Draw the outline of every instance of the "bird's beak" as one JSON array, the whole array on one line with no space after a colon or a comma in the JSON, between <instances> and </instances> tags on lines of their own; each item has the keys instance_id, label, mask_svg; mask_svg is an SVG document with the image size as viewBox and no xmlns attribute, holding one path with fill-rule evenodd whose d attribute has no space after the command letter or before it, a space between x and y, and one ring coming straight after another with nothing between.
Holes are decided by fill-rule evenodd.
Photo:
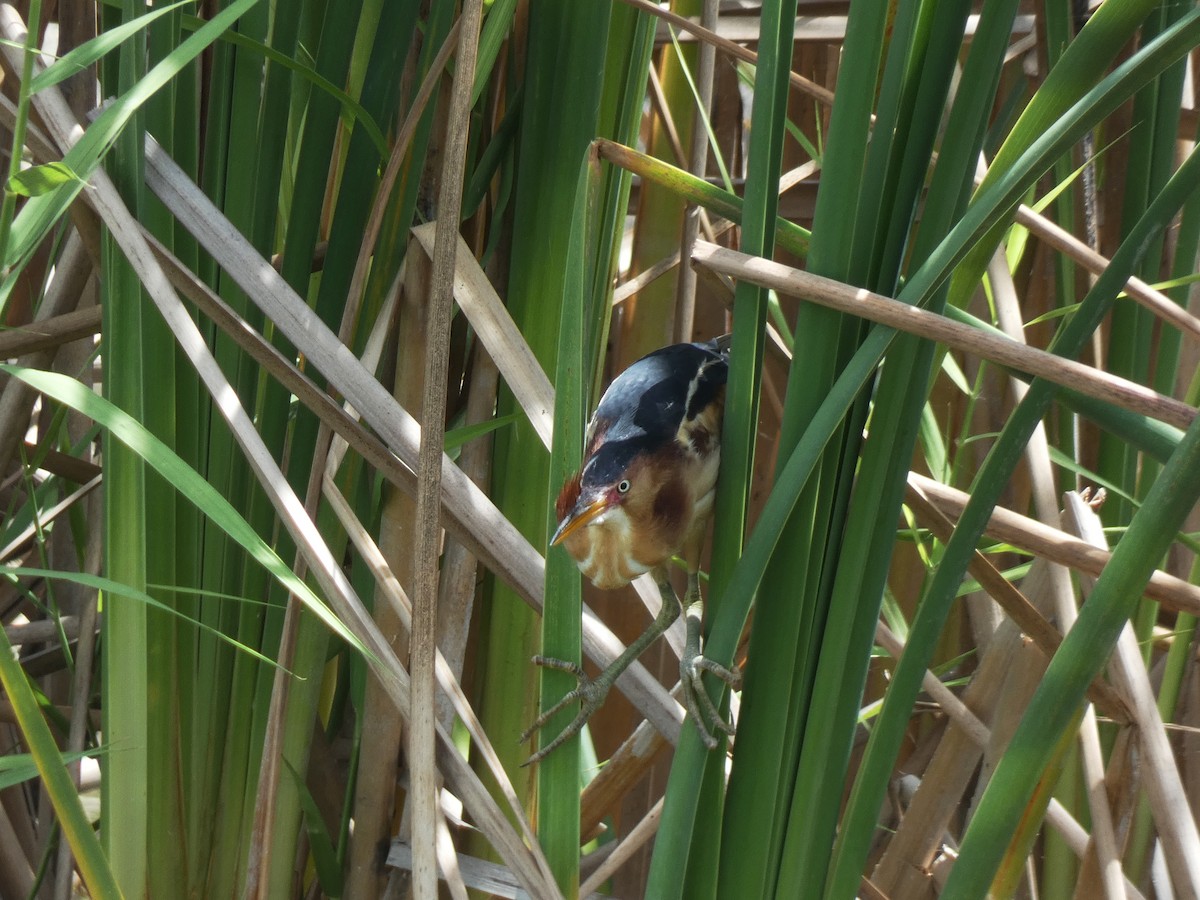
<instances>
[{"instance_id":1,"label":"bird's beak","mask_svg":"<svg viewBox=\"0 0 1200 900\"><path fill-rule=\"evenodd\" d=\"M598 516L609 508L608 500L603 495L589 502L581 500L560 523L550 542L551 546L557 545L573 533L589 524Z\"/></svg>"}]
</instances>

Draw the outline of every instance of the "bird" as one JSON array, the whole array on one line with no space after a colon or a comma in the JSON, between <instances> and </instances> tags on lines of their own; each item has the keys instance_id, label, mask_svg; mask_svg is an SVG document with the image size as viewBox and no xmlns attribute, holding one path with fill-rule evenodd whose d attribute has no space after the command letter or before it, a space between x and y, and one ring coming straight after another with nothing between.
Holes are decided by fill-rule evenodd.
<instances>
[{"instance_id":1,"label":"bird","mask_svg":"<svg viewBox=\"0 0 1200 900\"><path fill-rule=\"evenodd\" d=\"M729 335L706 342L672 344L644 356L619 374L605 391L587 426L581 469L566 480L556 501L558 525L549 545L562 545L585 577L601 589L616 589L651 571L663 601L654 623L594 679L574 663L542 656L533 657L536 664L570 673L580 681L578 687L541 715L520 737L525 743L559 711L578 699L581 708L572 723L530 757L526 765L538 762L582 728L624 670L683 613L687 628L680 666L683 701L704 742L712 750L719 744L715 731L734 734L700 682L702 672L709 671L733 688L740 687L740 672L704 658L700 648L703 604L699 581L699 565L705 534L712 514L720 463L720 446L728 366ZM681 602L672 585L669 567L674 556L681 557L687 571L687 590Z\"/></svg>"}]
</instances>

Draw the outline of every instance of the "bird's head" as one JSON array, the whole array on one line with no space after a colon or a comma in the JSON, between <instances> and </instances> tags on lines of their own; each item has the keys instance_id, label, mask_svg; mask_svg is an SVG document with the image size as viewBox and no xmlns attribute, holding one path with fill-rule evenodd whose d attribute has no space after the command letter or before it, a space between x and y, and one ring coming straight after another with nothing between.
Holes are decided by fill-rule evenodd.
<instances>
[{"instance_id":1,"label":"bird's head","mask_svg":"<svg viewBox=\"0 0 1200 900\"><path fill-rule=\"evenodd\" d=\"M556 510L559 523L550 545L562 543L585 527L604 523L609 516L625 504L634 490L634 482L638 467L621 446L602 445L586 460L584 468L565 482L556 503Z\"/></svg>"},{"instance_id":2,"label":"bird's head","mask_svg":"<svg viewBox=\"0 0 1200 900\"><path fill-rule=\"evenodd\" d=\"M597 586L608 589L619 587L670 558L679 548L690 521L691 503L687 487L680 476L677 452L668 444L650 448L643 439L601 443L585 460L583 471L566 481L555 505L559 523L550 544L563 544L585 575Z\"/></svg>"}]
</instances>

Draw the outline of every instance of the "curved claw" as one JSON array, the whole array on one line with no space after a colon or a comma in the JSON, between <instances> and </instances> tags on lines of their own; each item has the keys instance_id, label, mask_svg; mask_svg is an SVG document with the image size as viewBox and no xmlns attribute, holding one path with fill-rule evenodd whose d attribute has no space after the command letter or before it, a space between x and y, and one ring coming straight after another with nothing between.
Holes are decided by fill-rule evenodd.
<instances>
[{"instance_id":1,"label":"curved claw","mask_svg":"<svg viewBox=\"0 0 1200 900\"><path fill-rule=\"evenodd\" d=\"M740 690L742 683L742 672L738 669L730 669L703 656L699 656L691 660L691 665L696 669L700 669L711 673L721 680L733 690Z\"/></svg>"},{"instance_id":2,"label":"curved claw","mask_svg":"<svg viewBox=\"0 0 1200 900\"><path fill-rule=\"evenodd\" d=\"M580 701L580 709L574 719L551 741L537 750L521 766L525 767L540 761L581 730L591 716L602 704L608 693L609 685L603 682L589 679L582 668L574 663L549 657L535 656L532 661L537 665L565 672L577 678L579 685L542 713L520 736L519 743L525 743L554 716L576 700Z\"/></svg>"},{"instance_id":3,"label":"curved claw","mask_svg":"<svg viewBox=\"0 0 1200 900\"><path fill-rule=\"evenodd\" d=\"M703 685L702 676L707 670L735 691L741 687L741 672L735 668L731 669L703 656L701 649L701 625L703 617L703 605L696 573L689 573L689 586L685 601L686 638L684 652L680 660L681 687L685 706L708 750L716 749L719 742L715 732L719 731L732 737L735 727L724 718Z\"/></svg>"},{"instance_id":4,"label":"curved claw","mask_svg":"<svg viewBox=\"0 0 1200 900\"><path fill-rule=\"evenodd\" d=\"M735 690L741 686L741 672L727 668L700 655L682 659L680 666L682 693L685 705L706 747L711 750L718 746L718 738L714 732L720 731L729 736L735 734L735 726L725 719L703 685L702 676L704 671L710 672Z\"/></svg>"}]
</instances>

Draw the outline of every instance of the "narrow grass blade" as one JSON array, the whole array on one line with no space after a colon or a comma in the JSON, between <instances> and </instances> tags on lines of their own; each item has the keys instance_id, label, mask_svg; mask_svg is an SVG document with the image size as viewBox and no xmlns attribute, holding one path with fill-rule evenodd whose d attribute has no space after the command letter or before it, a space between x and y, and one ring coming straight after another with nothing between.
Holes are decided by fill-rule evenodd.
<instances>
[{"instance_id":1,"label":"narrow grass blade","mask_svg":"<svg viewBox=\"0 0 1200 900\"><path fill-rule=\"evenodd\" d=\"M94 898L120 898L122 894L68 772L65 762L45 721L37 701L5 633L0 628L0 679L6 696L11 703L19 726L43 780L65 836L72 849L84 881Z\"/></svg>"},{"instance_id":2,"label":"narrow grass blade","mask_svg":"<svg viewBox=\"0 0 1200 900\"><path fill-rule=\"evenodd\" d=\"M130 416L80 383L65 376L1 364L0 369L50 397L83 413L101 425L190 499L278 580L284 588L295 595L339 637L364 654L368 652L358 639L330 612L327 606L283 562L267 543L256 534L245 520L211 484L182 461L173 451Z\"/></svg>"}]
</instances>

